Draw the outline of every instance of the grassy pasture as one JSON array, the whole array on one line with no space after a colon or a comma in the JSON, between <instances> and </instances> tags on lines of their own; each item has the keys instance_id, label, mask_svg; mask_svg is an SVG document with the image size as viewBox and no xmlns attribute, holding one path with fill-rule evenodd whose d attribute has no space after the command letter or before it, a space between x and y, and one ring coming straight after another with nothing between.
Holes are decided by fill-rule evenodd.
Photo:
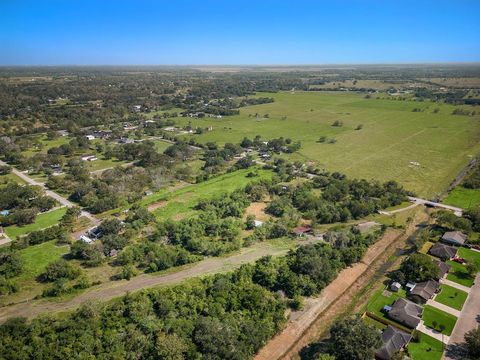
<instances>
[{"instance_id":1,"label":"grassy pasture","mask_svg":"<svg viewBox=\"0 0 480 360\"><path fill-rule=\"evenodd\" d=\"M67 208L63 207L58 209L37 215L34 223L23 226L9 226L4 229L7 235L13 240L22 235L28 234L30 232L39 230L58 224L59 221L65 213Z\"/></svg>"},{"instance_id":2,"label":"grassy pasture","mask_svg":"<svg viewBox=\"0 0 480 360\"><path fill-rule=\"evenodd\" d=\"M446 204L459 207L464 209L468 209L473 208L480 205L480 189L469 189L459 186L452 190L447 197L442 201Z\"/></svg>"},{"instance_id":3,"label":"grassy pasture","mask_svg":"<svg viewBox=\"0 0 480 360\"><path fill-rule=\"evenodd\" d=\"M480 116L471 117L451 115L453 106L428 102L368 99L357 93L300 92L292 93L263 93L258 95L274 97L276 102L242 108L239 115L220 119L204 118L200 119L182 118L174 119L181 125L192 122L193 126L207 127L213 125L213 130L200 135L191 135L201 142L215 141L219 143L231 142L238 143L245 135L251 138L261 134L265 139L283 136L302 141L302 147L298 153L290 156L295 159L305 161L314 161L332 171L340 171L354 177L383 180L395 179L422 196L429 197L444 190L453 178L480 148ZM336 144L318 143L320 136L337 139ZM331 126L336 119L344 122L342 127ZM363 129L355 130L358 124L363 124ZM411 112L415 108L420 108L422 112ZM260 114L260 119L248 114ZM261 117L269 113L269 120ZM439 113L433 113L434 108L439 108ZM419 166L409 162L419 162Z\"/></svg>"}]
</instances>

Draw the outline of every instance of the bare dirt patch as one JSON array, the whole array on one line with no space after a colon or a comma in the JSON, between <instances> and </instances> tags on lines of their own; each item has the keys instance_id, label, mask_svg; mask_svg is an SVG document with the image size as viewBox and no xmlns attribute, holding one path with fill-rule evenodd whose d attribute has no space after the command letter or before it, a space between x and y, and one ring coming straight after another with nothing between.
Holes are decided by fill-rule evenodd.
<instances>
[{"instance_id":1,"label":"bare dirt patch","mask_svg":"<svg viewBox=\"0 0 480 360\"><path fill-rule=\"evenodd\" d=\"M165 207L167 205L167 201L165 200L161 200L156 202L155 202L151 204L147 207L148 211L152 212L157 209Z\"/></svg>"},{"instance_id":2,"label":"bare dirt patch","mask_svg":"<svg viewBox=\"0 0 480 360\"><path fill-rule=\"evenodd\" d=\"M271 217L265 213L265 208L266 208L268 204L264 202L252 202L247 208L245 212L245 215L254 215L256 220L265 221L267 220Z\"/></svg>"}]
</instances>

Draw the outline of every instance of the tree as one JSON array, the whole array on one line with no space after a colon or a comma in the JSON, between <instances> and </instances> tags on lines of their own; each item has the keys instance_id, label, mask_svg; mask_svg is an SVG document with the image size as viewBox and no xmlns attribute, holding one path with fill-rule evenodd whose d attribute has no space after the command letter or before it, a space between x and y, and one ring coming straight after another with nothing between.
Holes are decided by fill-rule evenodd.
<instances>
[{"instance_id":1,"label":"tree","mask_svg":"<svg viewBox=\"0 0 480 360\"><path fill-rule=\"evenodd\" d=\"M335 356L336 360L369 360L374 358L375 351L381 346L382 342L380 333L375 328L368 325L358 316L354 317L348 318L336 322L332 327L330 331L330 337L328 341L329 345L329 353Z\"/></svg>"},{"instance_id":2,"label":"tree","mask_svg":"<svg viewBox=\"0 0 480 360\"><path fill-rule=\"evenodd\" d=\"M78 266L74 265L63 259L59 259L49 264L40 278L44 281L51 282L56 281L60 279L69 279L71 280L77 278L81 274L81 270Z\"/></svg>"},{"instance_id":3,"label":"tree","mask_svg":"<svg viewBox=\"0 0 480 360\"><path fill-rule=\"evenodd\" d=\"M0 253L0 275L7 279L18 275L22 272L23 266L23 260L18 252L7 251Z\"/></svg>"},{"instance_id":4,"label":"tree","mask_svg":"<svg viewBox=\"0 0 480 360\"><path fill-rule=\"evenodd\" d=\"M480 359L480 327L475 328L477 329L473 329L466 333L464 337L465 339L467 350L470 358L475 360Z\"/></svg>"},{"instance_id":5,"label":"tree","mask_svg":"<svg viewBox=\"0 0 480 360\"><path fill-rule=\"evenodd\" d=\"M478 266L473 262L468 262L465 267L468 273L471 277L473 277L477 274L478 270Z\"/></svg>"},{"instance_id":6,"label":"tree","mask_svg":"<svg viewBox=\"0 0 480 360\"><path fill-rule=\"evenodd\" d=\"M435 262L427 255L418 253L412 255L401 264L400 270L403 274L406 281L413 281L420 282L439 278L439 269Z\"/></svg>"}]
</instances>

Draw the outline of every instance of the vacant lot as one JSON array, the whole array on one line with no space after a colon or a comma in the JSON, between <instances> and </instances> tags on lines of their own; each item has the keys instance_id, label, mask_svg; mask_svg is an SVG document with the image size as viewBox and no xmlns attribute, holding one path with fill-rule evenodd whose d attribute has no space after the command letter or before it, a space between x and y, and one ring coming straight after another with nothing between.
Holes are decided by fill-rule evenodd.
<instances>
[{"instance_id":1,"label":"vacant lot","mask_svg":"<svg viewBox=\"0 0 480 360\"><path fill-rule=\"evenodd\" d=\"M6 233L12 240L17 238L19 236L27 234L33 231L39 230L58 224L59 221L66 212L66 208L65 207L40 214L37 216L34 223L23 226L10 226L5 228Z\"/></svg>"},{"instance_id":2,"label":"vacant lot","mask_svg":"<svg viewBox=\"0 0 480 360\"><path fill-rule=\"evenodd\" d=\"M175 119L180 123L192 122L192 126L213 126L213 131L194 136L201 142L216 141L220 143L231 142L238 143L245 135L251 138L259 134L266 139L283 136L302 141L302 149L291 157L304 161L313 160L330 170L340 171L354 177L384 180L394 179L422 196L429 197L445 189L453 178L480 148L480 115L475 117L452 115L453 106L422 102L391 100L365 99L361 94L347 93L328 93L299 92L295 93L263 93L258 95L274 97L276 102L242 108L240 115L221 119ZM338 140L335 144L317 143L321 135ZM342 127L330 126L337 120L344 122ZM360 124L364 125L361 130L354 130ZM421 111L413 112L414 107ZM435 108L439 109L437 113L433 112ZM269 113L269 118L262 117Z\"/></svg>"}]
</instances>

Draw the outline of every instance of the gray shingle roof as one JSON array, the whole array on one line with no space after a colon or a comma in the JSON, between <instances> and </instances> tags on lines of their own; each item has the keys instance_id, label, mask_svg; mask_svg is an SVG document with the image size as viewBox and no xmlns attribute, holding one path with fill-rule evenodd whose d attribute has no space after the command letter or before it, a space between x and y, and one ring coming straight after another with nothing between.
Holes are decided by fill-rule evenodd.
<instances>
[{"instance_id":1,"label":"gray shingle roof","mask_svg":"<svg viewBox=\"0 0 480 360\"><path fill-rule=\"evenodd\" d=\"M410 293L411 295L415 295L420 297L421 298L426 301L432 298L434 294L435 294L439 287L439 283L431 280L429 281L419 283L414 287Z\"/></svg>"},{"instance_id":2,"label":"gray shingle roof","mask_svg":"<svg viewBox=\"0 0 480 360\"><path fill-rule=\"evenodd\" d=\"M430 248L429 253L434 256L444 259L449 259L455 256L457 252L457 248L440 243L437 242Z\"/></svg>"},{"instance_id":3,"label":"gray shingle roof","mask_svg":"<svg viewBox=\"0 0 480 360\"><path fill-rule=\"evenodd\" d=\"M463 245L467 239L467 235L466 235L461 232L457 231L452 231L450 232L446 232L442 237L442 241L459 245Z\"/></svg>"},{"instance_id":4,"label":"gray shingle roof","mask_svg":"<svg viewBox=\"0 0 480 360\"><path fill-rule=\"evenodd\" d=\"M389 326L383 331L382 336L383 345L376 353L377 357L383 360L389 360L395 352L399 350L404 348L409 342L412 338L411 335L392 326Z\"/></svg>"},{"instance_id":5,"label":"gray shingle roof","mask_svg":"<svg viewBox=\"0 0 480 360\"><path fill-rule=\"evenodd\" d=\"M415 329L420 321L422 312L423 311L422 307L410 301L403 298L398 298L393 305L391 310L389 311L388 316L392 319L407 326Z\"/></svg>"}]
</instances>

